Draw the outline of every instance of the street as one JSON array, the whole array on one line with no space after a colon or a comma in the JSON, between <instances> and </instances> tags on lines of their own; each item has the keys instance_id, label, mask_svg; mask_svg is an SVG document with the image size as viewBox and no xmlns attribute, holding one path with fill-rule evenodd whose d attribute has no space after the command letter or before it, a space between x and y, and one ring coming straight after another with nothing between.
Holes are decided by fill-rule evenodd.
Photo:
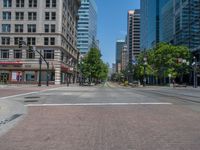
<instances>
[{"instance_id":1,"label":"street","mask_svg":"<svg viewBox=\"0 0 200 150\"><path fill-rule=\"evenodd\" d=\"M0 126L0 149L3 150L195 150L199 149L200 145L200 89L186 88L155 87L137 88L121 87L107 82L104 86L89 86L81 87L77 86L65 87L65 86L41 90L33 87L26 91L27 94L20 92L13 92L13 96L5 93L0 99L1 104L0 115L1 113L0 121L11 116L15 115L15 118L10 119ZM17 91L17 88L8 88L7 92ZM2 87L0 91L4 91Z\"/></svg>"}]
</instances>

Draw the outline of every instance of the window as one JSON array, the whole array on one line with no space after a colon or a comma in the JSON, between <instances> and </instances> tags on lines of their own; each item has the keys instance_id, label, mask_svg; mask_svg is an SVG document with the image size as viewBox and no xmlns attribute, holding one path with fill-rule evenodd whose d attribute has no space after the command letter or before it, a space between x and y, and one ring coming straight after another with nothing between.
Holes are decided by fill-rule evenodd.
<instances>
[{"instance_id":1,"label":"window","mask_svg":"<svg viewBox=\"0 0 200 150\"><path fill-rule=\"evenodd\" d=\"M49 39L50 38L46 37L44 39L44 45L49 45Z\"/></svg>"},{"instance_id":2,"label":"window","mask_svg":"<svg viewBox=\"0 0 200 150\"><path fill-rule=\"evenodd\" d=\"M61 61L65 62L64 61L64 55L65 55L63 51L61 54Z\"/></svg>"},{"instance_id":3,"label":"window","mask_svg":"<svg viewBox=\"0 0 200 150\"><path fill-rule=\"evenodd\" d=\"M11 25L9 24L2 24L2 32L5 32L3 33L7 32L11 32Z\"/></svg>"},{"instance_id":4,"label":"window","mask_svg":"<svg viewBox=\"0 0 200 150\"><path fill-rule=\"evenodd\" d=\"M54 50L44 50L44 58L47 59L54 59Z\"/></svg>"},{"instance_id":5,"label":"window","mask_svg":"<svg viewBox=\"0 0 200 150\"><path fill-rule=\"evenodd\" d=\"M24 18L24 12L16 12L15 16L16 14L15 18L16 16L16 20L23 20Z\"/></svg>"},{"instance_id":6,"label":"window","mask_svg":"<svg viewBox=\"0 0 200 150\"><path fill-rule=\"evenodd\" d=\"M28 32L34 33L35 31L36 33L36 25L34 24L28 24L27 27Z\"/></svg>"},{"instance_id":7,"label":"window","mask_svg":"<svg viewBox=\"0 0 200 150\"><path fill-rule=\"evenodd\" d=\"M28 37L27 40L27 44L30 45L36 45L36 38L34 37Z\"/></svg>"},{"instance_id":8,"label":"window","mask_svg":"<svg viewBox=\"0 0 200 150\"><path fill-rule=\"evenodd\" d=\"M29 0L29 7L37 7L37 0Z\"/></svg>"},{"instance_id":9,"label":"window","mask_svg":"<svg viewBox=\"0 0 200 150\"><path fill-rule=\"evenodd\" d=\"M1 44L4 45L10 45L10 37L2 37Z\"/></svg>"},{"instance_id":10,"label":"window","mask_svg":"<svg viewBox=\"0 0 200 150\"><path fill-rule=\"evenodd\" d=\"M3 0L3 5L5 8L12 7L12 0Z\"/></svg>"},{"instance_id":11,"label":"window","mask_svg":"<svg viewBox=\"0 0 200 150\"><path fill-rule=\"evenodd\" d=\"M15 25L15 32L19 33L17 32L23 32L23 24L19 24Z\"/></svg>"},{"instance_id":12,"label":"window","mask_svg":"<svg viewBox=\"0 0 200 150\"><path fill-rule=\"evenodd\" d=\"M6 59L10 58L9 57L9 50L1 50L1 58Z\"/></svg>"},{"instance_id":13,"label":"window","mask_svg":"<svg viewBox=\"0 0 200 150\"><path fill-rule=\"evenodd\" d=\"M50 13L49 12L45 12L45 20L50 20Z\"/></svg>"},{"instance_id":14,"label":"window","mask_svg":"<svg viewBox=\"0 0 200 150\"><path fill-rule=\"evenodd\" d=\"M52 0L52 7L54 7L55 9L56 5L56 0Z\"/></svg>"},{"instance_id":15,"label":"window","mask_svg":"<svg viewBox=\"0 0 200 150\"><path fill-rule=\"evenodd\" d=\"M28 12L28 20L37 20L37 13L35 12Z\"/></svg>"},{"instance_id":16,"label":"window","mask_svg":"<svg viewBox=\"0 0 200 150\"><path fill-rule=\"evenodd\" d=\"M55 38L50 38L50 45L55 45Z\"/></svg>"},{"instance_id":17,"label":"window","mask_svg":"<svg viewBox=\"0 0 200 150\"><path fill-rule=\"evenodd\" d=\"M19 45L19 41L23 41L23 38L21 37L15 37L14 39L14 43L15 45Z\"/></svg>"},{"instance_id":18,"label":"window","mask_svg":"<svg viewBox=\"0 0 200 150\"><path fill-rule=\"evenodd\" d=\"M19 59L23 58L22 57L22 50L14 50L14 58Z\"/></svg>"},{"instance_id":19,"label":"window","mask_svg":"<svg viewBox=\"0 0 200 150\"><path fill-rule=\"evenodd\" d=\"M11 20L11 12L4 11L3 14L3 20Z\"/></svg>"},{"instance_id":20,"label":"window","mask_svg":"<svg viewBox=\"0 0 200 150\"><path fill-rule=\"evenodd\" d=\"M50 25L46 24L44 26L45 33L48 33L49 31L49 26Z\"/></svg>"},{"instance_id":21,"label":"window","mask_svg":"<svg viewBox=\"0 0 200 150\"><path fill-rule=\"evenodd\" d=\"M51 14L51 18L52 20L56 20L56 12L52 12Z\"/></svg>"},{"instance_id":22,"label":"window","mask_svg":"<svg viewBox=\"0 0 200 150\"><path fill-rule=\"evenodd\" d=\"M50 0L46 0L46 8L49 8L50 6Z\"/></svg>"},{"instance_id":23,"label":"window","mask_svg":"<svg viewBox=\"0 0 200 150\"><path fill-rule=\"evenodd\" d=\"M24 7L24 0L16 0L16 7Z\"/></svg>"},{"instance_id":24,"label":"window","mask_svg":"<svg viewBox=\"0 0 200 150\"><path fill-rule=\"evenodd\" d=\"M51 32L54 33L55 33L55 29L56 27L53 23L51 26Z\"/></svg>"},{"instance_id":25,"label":"window","mask_svg":"<svg viewBox=\"0 0 200 150\"><path fill-rule=\"evenodd\" d=\"M27 59L35 59L35 52L33 51L27 51L26 55Z\"/></svg>"}]
</instances>

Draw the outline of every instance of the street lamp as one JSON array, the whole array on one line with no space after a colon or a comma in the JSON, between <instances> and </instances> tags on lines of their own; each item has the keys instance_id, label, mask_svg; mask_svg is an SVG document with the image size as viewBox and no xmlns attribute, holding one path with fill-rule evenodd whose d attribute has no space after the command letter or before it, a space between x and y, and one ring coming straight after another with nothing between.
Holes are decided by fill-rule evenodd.
<instances>
[{"instance_id":1,"label":"street lamp","mask_svg":"<svg viewBox=\"0 0 200 150\"><path fill-rule=\"evenodd\" d=\"M197 60L195 56L193 58L193 65L192 63L193 67L193 87L196 88L197 88Z\"/></svg>"},{"instance_id":2,"label":"street lamp","mask_svg":"<svg viewBox=\"0 0 200 150\"><path fill-rule=\"evenodd\" d=\"M147 63L147 59L146 52L143 59L144 63L144 74L143 85L145 88L146 84L146 69Z\"/></svg>"}]
</instances>

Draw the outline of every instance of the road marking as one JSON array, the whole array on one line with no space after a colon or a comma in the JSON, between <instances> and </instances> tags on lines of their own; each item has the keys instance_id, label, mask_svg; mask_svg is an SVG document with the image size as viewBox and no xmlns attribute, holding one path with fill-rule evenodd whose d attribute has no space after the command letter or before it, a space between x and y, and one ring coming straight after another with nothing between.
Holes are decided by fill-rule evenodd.
<instances>
[{"instance_id":1,"label":"road marking","mask_svg":"<svg viewBox=\"0 0 200 150\"><path fill-rule=\"evenodd\" d=\"M134 105L172 105L172 103L78 103L74 104L28 104L24 106L31 107L40 107L55 106L119 106Z\"/></svg>"},{"instance_id":2,"label":"road marking","mask_svg":"<svg viewBox=\"0 0 200 150\"><path fill-rule=\"evenodd\" d=\"M41 93L49 91L56 90L63 88L67 88L65 87L57 87L59 88L54 88L45 90L32 92L20 94L10 96L2 97L1 96L0 100L8 99L9 98L13 98L17 97L24 96L28 95L33 94Z\"/></svg>"}]
</instances>

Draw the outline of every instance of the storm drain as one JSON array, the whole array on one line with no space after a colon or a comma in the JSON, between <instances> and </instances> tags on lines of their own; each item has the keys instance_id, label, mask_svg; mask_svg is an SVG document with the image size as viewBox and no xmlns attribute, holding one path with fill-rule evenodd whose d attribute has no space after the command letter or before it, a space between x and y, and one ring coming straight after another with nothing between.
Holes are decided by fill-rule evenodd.
<instances>
[{"instance_id":1,"label":"storm drain","mask_svg":"<svg viewBox=\"0 0 200 150\"><path fill-rule=\"evenodd\" d=\"M12 116L1 121L0 122L0 126L4 125L16 119L22 115L23 114L16 114L12 115Z\"/></svg>"},{"instance_id":2,"label":"storm drain","mask_svg":"<svg viewBox=\"0 0 200 150\"><path fill-rule=\"evenodd\" d=\"M36 96L33 96L29 97L24 97L24 99L28 99L23 102L28 103L38 102L37 98L38 99L41 97Z\"/></svg>"}]
</instances>

